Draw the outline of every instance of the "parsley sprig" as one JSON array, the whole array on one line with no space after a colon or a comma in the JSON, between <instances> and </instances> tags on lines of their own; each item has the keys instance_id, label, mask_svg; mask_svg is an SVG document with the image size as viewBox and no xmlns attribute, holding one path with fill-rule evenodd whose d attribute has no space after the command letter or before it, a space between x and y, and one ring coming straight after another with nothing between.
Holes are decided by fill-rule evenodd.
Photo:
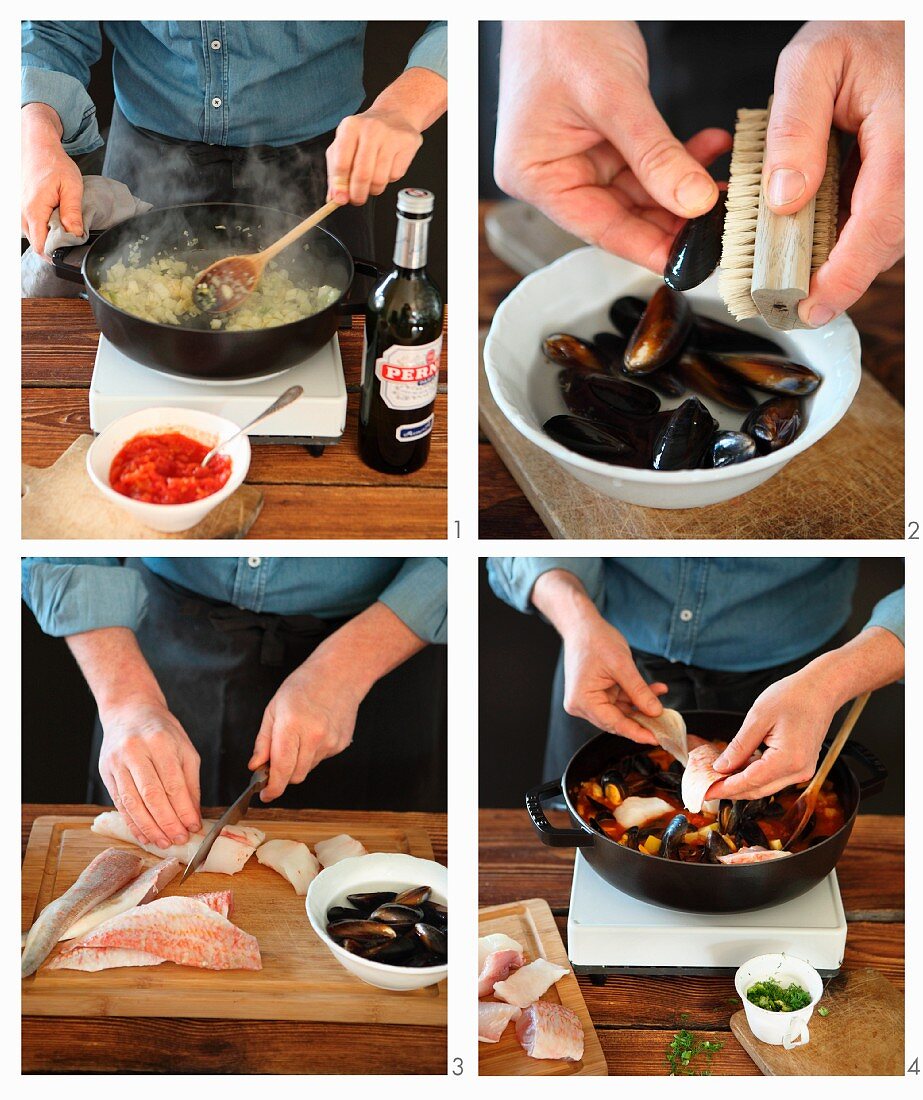
<instances>
[{"instance_id":1,"label":"parsley sprig","mask_svg":"<svg viewBox=\"0 0 923 1100\"><path fill-rule=\"evenodd\" d=\"M712 1056L723 1048L724 1042L720 1040L697 1039L690 1031L683 1029L676 1033L667 1046L666 1059L671 1076L681 1075L704 1076L711 1075ZM699 1056L704 1056L704 1065L699 1063L700 1069L692 1065Z\"/></svg>"}]
</instances>

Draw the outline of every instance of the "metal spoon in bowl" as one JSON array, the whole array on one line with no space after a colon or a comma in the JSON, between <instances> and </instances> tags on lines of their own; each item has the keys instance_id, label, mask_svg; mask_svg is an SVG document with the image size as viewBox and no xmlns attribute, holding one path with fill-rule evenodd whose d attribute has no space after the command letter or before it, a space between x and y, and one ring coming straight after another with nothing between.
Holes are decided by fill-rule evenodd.
<instances>
[{"instance_id":1,"label":"metal spoon in bowl","mask_svg":"<svg viewBox=\"0 0 923 1100\"><path fill-rule=\"evenodd\" d=\"M328 202L270 246L256 253L230 256L215 261L196 276L193 294L197 307L207 313L223 313L238 308L255 289L268 262L342 205L336 202Z\"/></svg>"},{"instance_id":2,"label":"metal spoon in bowl","mask_svg":"<svg viewBox=\"0 0 923 1100\"><path fill-rule=\"evenodd\" d=\"M303 389L299 384L289 388L262 412L226 439L221 442L206 454L201 463L202 468L207 466L210 461L231 442L256 424L290 404L303 394Z\"/></svg>"}]
</instances>

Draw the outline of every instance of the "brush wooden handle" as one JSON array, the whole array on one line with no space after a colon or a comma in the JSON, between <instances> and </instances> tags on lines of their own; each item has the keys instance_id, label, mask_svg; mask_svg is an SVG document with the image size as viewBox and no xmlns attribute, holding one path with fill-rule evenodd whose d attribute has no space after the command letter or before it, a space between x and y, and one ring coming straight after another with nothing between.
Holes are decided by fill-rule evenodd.
<instances>
[{"instance_id":1,"label":"brush wooden handle","mask_svg":"<svg viewBox=\"0 0 923 1100\"><path fill-rule=\"evenodd\" d=\"M814 232L815 201L813 197L797 214L779 215L770 210L766 189L768 180L763 176L760 190L751 292L753 301L759 312L770 326L784 331L803 326L798 315L798 305L809 293ZM772 102L770 98L769 113L771 120Z\"/></svg>"}]
</instances>

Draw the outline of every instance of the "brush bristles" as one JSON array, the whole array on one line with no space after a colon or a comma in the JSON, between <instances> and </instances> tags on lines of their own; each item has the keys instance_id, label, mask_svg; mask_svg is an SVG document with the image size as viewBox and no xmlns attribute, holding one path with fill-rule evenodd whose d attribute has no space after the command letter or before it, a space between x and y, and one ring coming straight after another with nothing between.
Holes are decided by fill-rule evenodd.
<instances>
[{"instance_id":1,"label":"brush bristles","mask_svg":"<svg viewBox=\"0 0 923 1100\"><path fill-rule=\"evenodd\" d=\"M816 195L811 270L812 276L827 259L836 241L839 204L839 152L837 136L835 130L831 135L828 143L827 162L823 179Z\"/></svg>"},{"instance_id":2,"label":"brush bristles","mask_svg":"<svg viewBox=\"0 0 923 1100\"><path fill-rule=\"evenodd\" d=\"M732 314L740 321L759 314L751 295L761 177L769 113L767 109L740 109L737 115L731 160L727 202L719 275L719 293Z\"/></svg>"}]
</instances>

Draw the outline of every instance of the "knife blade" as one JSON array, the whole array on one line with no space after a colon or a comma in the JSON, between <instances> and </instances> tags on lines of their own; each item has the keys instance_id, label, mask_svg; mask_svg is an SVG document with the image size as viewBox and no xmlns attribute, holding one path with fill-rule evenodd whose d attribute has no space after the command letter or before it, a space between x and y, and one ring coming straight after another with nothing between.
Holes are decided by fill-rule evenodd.
<instances>
[{"instance_id":1,"label":"knife blade","mask_svg":"<svg viewBox=\"0 0 923 1100\"><path fill-rule=\"evenodd\" d=\"M267 785L269 778L269 767L264 765L253 772L245 790L229 807L207 834L186 867L180 879L181 884L204 863L215 841L223 829L240 821L247 813L252 797Z\"/></svg>"}]
</instances>

